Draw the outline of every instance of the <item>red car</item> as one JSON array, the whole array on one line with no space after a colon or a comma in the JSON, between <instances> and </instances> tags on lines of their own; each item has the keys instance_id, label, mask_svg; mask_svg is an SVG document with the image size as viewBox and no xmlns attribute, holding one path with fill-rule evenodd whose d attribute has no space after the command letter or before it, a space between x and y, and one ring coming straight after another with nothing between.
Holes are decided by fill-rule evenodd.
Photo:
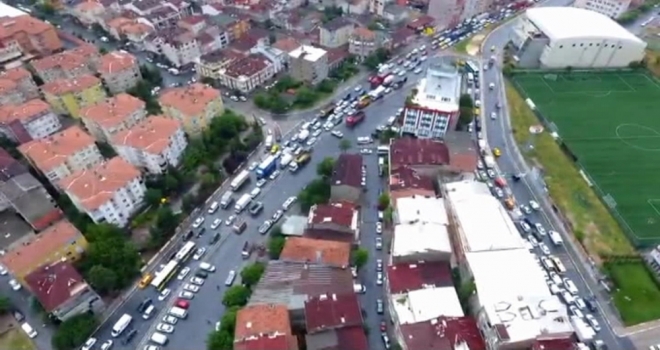
<instances>
[{"instance_id":1,"label":"red car","mask_svg":"<svg viewBox=\"0 0 660 350\"><path fill-rule=\"evenodd\" d=\"M385 321L382 321L380 325L380 328L381 332L386 332L387 330L387 326Z\"/></svg>"},{"instance_id":2,"label":"red car","mask_svg":"<svg viewBox=\"0 0 660 350\"><path fill-rule=\"evenodd\" d=\"M177 299L175 306L179 307L183 309L188 309L190 305L190 304L187 300L181 299Z\"/></svg>"}]
</instances>

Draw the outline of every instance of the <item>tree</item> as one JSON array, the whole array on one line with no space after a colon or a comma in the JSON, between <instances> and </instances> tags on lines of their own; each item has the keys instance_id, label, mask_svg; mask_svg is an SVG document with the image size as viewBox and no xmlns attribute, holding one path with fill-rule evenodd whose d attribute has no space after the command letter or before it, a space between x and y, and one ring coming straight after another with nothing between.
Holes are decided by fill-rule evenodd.
<instances>
[{"instance_id":1,"label":"tree","mask_svg":"<svg viewBox=\"0 0 660 350\"><path fill-rule=\"evenodd\" d=\"M224 305L228 307L237 306L241 307L246 305L251 293L249 289L242 285L235 285L226 290L222 301Z\"/></svg>"},{"instance_id":2,"label":"tree","mask_svg":"<svg viewBox=\"0 0 660 350\"><path fill-rule=\"evenodd\" d=\"M210 333L207 339L207 350L232 350L234 346L234 338L233 334L226 331L220 330L222 331L214 331Z\"/></svg>"},{"instance_id":3,"label":"tree","mask_svg":"<svg viewBox=\"0 0 660 350\"><path fill-rule=\"evenodd\" d=\"M459 99L459 106L462 107L466 107L473 108L474 106L474 102L472 96L469 94L462 94Z\"/></svg>"},{"instance_id":4,"label":"tree","mask_svg":"<svg viewBox=\"0 0 660 350\"><path fill-rule=\"evenodd\" d=\"M388 194L387 193L383 193L379 196L378 201L378 206L379 210L385 210L390 204L390 198Z\"/></svg>"},{"instance_id":5,"label":"tree","mask_svg":"<svg viewBox=\"0 0 660 350\"><path fill-rule=\"evenodd\" d=\"M281 253L283 249L286 242L286 240L284 236L274 236L269 239L268 244L268 252L271 259L279 259Z\"/></svg>"},{"instance_id":6,"label":"tree","mask_svg":"<svg viewBox=\"0 0 660 350\"><path fill-rule=\"evenodd\" d=\"M4 314L8 312L11 308L11 303L10 299L4 296L0 296L0 314Z\"/></svg>"},{"instance_id":7,"label":"tree","mask_svg":"<svg viewBox=\"0 0 660 350\"><path fill-rule=\"evenodd\" d=\"M305 212L309 211L310 207L316 204L320 204L327 203L330 197L331 187L327 181L323 179L316 179L311 182L299 193L298 198L300 205L301 210Z\"/></svg>"},{"instance_id":8,"label":"tree","mask_svg":"<svg viewBox=\"0 0 660 350\"><path fill-rule=\"evenodd\" d=\"M467 125L473 121L474 117L474 109L471 107L459 107L459 119L457 125L460 128Z\"/></svg>"},{"instance_id":9,"label":"tree","mask_svg":"<svg viewBox=\"0 0 660 350\"><path fill-rule=\"evenodd\" d=\"M98 322L91 314L85 313L70 318L60 324L52 338L51 341L53 347L58 350L66 350L75 349L81 346L89 337L98 326Z\"/></svg>"},{"instance_id":10,"label":"tree","mask_svg":"<svg viewBox=\"0 0 660 350\"><path fill-rule=\"evenodd\" d=\"M103 47L100 47L99 49L99 53L102 55L104 55L108 53L108 50Z\"/></svg>"},{"instance_id":11,"label":"tree","mask_svg":"<svg viewBox=\"0 0 660 350\"><path fill-rule=\"evenodd\" d=\"M145 80L153 86L161 86L163 81L162 75L159 69L153 69L148 66L144 65L141 66L140 67L140 71L143 78Z\"/></svg>"},{"instance_id":12,"label":"tree","mask_svg":"<svg viewBox=\"0 0 660 350\"><path fill-rule=\"evenodd\" d=\"M335 163L335 159L331 157L325 157L317 166L317 174L322 177L326 178L330 178L332 175L334 168Z\"/></svg>"},{"instance_id":13,"label":"tree","mask_svg":"<svg viewBox=\"0 0 660 350\"><path fill-rule=\"evenodd\" d=\"M306 87L302 87L297 90L295 99L294 104L304 107L313 105L318 99L319 95L313 90Z\"/></svg>"},{"instance_id":14,"label":"tree","mask_svg":"<svg viewBox=\"0 0 660 350\"><path fill-rule=\"evenodd\" d=\"M232 307L227 309L221 320L221 326L220 330L223 330L228 332L232 334L234 334L236 322L237 313L240 308L238 307Z\"/></svg>"},{"instance_id":15,"label":"tree","mask_svg":"<svg viewBox=\"0 0 660 350\"><path fill-rule=\"evenodd\" d=\"M117 283L117 276L115 272L103 266L95 265L90 270L87 274L87 279L89 283L93 286L96 291L100 293L105 294L116 289Z\"/></svg>"},{"instance_id":16,"label":"tree","mask_svg":"<svg viewBox=\"0 0 660 350\"><path fill-rule=\"evenodd\" d=\"M241 280L243 284L249 287L256 285L259 281L265 270L265 265L261 263L257 262L252 264L245 267L241 272Z\"/></svg>"},{"instance_id":17,"label":"tree","mask_svg":"<svg viewBox=\"0 0 660 350\"><path fill-rule=\"evenodd\" d=\"M212 137L218 137L225 140L232 140L247 128L247 123L243 117L234 113L230 110L226 110L221 116L212 119L209 129L209 135Z\"/></svg>"},{"instance_id":18,"label":"tree","mask_svg":"<svg viewBox=\"0 0 660 350\"><path fill-rule=\"evenodd\" d=\"M384 215L383 213L384 219L384 221L388 223L392 223L393 221L393 209L391 205L384 210Z\"/></svg>"},{"instance_id":19,"label":"tree","mask_svg":"<svg viewBox=\"0 0 660 350\"><path fill-rule=\"evenodd\" d=\"M212 86L215 84L215 80L212 78L208 77L204 77L201 79L201 83L204 84Z\"/></svg>"},{"instance_id":20,"label":"tree","mask_svg":"<svg viewBox=\"0 0 660 350\"><path fill-rule=\"evenodd\" d=\"M342 152L345 152L350 149L352 145L351 144L350 140L346 139L342 139L339 144L339 147Z\"/></svg>"},{"instance_id":21,"label":"tree","mask_svg":"<svg viewBox=\"0 0 660 350\"><path fill-rule=\"evenodd\" d=\"M359 269L367 263L369 256L369 254L367 250L363 248L358 248L353 254L353 265L357 268Z\"/></svg>"},{"instance_id":22,"label":"tree","mask_svg":"<svg viewBox=\"0 0 660 350\"><path fill-rule=\"evenodd\" d=\"M323 79L325 80L321 81L317 87L317 91L327 94L333 93L337 85L335 81L328 79Z\"/></svg>"},{"instance_id":23,"label":"tree","mask_svg":"<svg viewBox=\"0 0 660 350\"><path fill-rule=\"evenodd\" d=\"M160 205L163 194L161 190L153 188L147 188L147 190L145 193L145 201L148 205L156 207Z\"/></svg>"}]
</instances>

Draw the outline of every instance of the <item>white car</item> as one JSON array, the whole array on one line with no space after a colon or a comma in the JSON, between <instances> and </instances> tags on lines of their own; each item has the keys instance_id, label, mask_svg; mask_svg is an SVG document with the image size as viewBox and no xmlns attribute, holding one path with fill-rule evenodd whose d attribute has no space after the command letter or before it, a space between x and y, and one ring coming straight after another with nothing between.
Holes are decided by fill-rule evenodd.
<instances>
[{"instance_id":1,"label":"white car","mask_svg":"<svg viewBox=\"0 0 660 350\"><path fill-rule=\"evenodd\" d=\"M227 226L231 226L236 219L236 216L234 215L232 215L228 217L225 221L225 225Z\"/></svg>"},{"instance_id":2,"label":"white car","mask_svg":"<svg viewBox=\"0 0 660 350\"><path fill-rule=\"evenodd\" d=\"M200 247L195 253L193 256L193 259L196 260L200 260L201 258L205 253L206 252L206 248L204 247Z\"/></svg>"},{"instance_id":3,"label":"white car","mask_svg":"<svg viewBox=\"0 0 660 350\"><path fill-rule=\"evenodd\" d=\"M525 222L521 220L520 225L522 229L525 233L529 233L531 230L530 226Z\"/></svg>"},{"instance_id":4,"label":"white car","mask_svg":"<svg viewBox=\"0 0 660 350\"><path fill-rule=\"evenodd\" d=\"M529 205L532 209L536 211L540 210L540 206L536 201L532 200L529 203Z\"/></svg>"},{"instance_id":5,"label":"white car","mask_svg":"<svg viewBox=\"0 0 660 350\"><path fill-rule=\"evenodd\" d=\"M207 211L208 214L212 214L216 212L219 206L218 202L217 201L213 201L211 205Z\"/></svg>"},{"instance_id":6,"label":"white car","mask_svg":"<svg viewBox=\"0 0 660 350\"><path fill-rule=\"evenodd\" d=\"M377 285L382 285L383 283L383 274L382 272L378 272L377 275L377 282L376 280Z\"/></svg>"},{"instance_id":7,"label":"white car","mask_svg":"<svg viewBox=\"0 0 660 350\"><path fill-rule=\"evenodd\" d=\"M496 112L492 112L491 115L491 119L495 120L497 117L497 116Z\"/></svg>"},{"instance_id":8,"label":"white car","mask_svg":"<svg viewBox=\"0 0 660 350\"><path fill-rule=\"evenodd\" d=\"M174 326L167 324L163 323L159 323L156 328L157 331L164 333L173 333L174 331Z\"/></svg>"},{"instance_id":9,"label":"white car","mask_svg":"<svg viewBox=\"0 0 660 350\"><path fill-rule=\"evenodd\" d=\"M261 179L256 182L256 186L259 188L263 187L266 184L267 180L262 178L263 179Z\"/></svg>"},{"instance_id":10,"label":"white car","mask_svg":"<svg viewBox=\"0 0 660 350\"><path fill-rule=\"evenodd\" d=\"M8 274L8 271L4 266L0 265L0 275L2 275L3 276Z\"/></svg>"},{"instance_id":11,"label":"white car","mask_svg":"<svg viewBox=\"0 0 660 350\"><path fill-rule=\"evenodd\" d=\"M194 298L194 293L187 291L181 291L179 294L179 298L184 299L190 300Z\"/></svg>"},{"instance_id":12,"label":"white car","mask_svg":"<svg viewBox=\"0 0 660 350\"><path fill-rule=\"evenodd\" d=\"M177 277L177 280L183 280L187 275L190 271L190 268L188 267L184 267L179 273Z\"/></svg>"},{"instance_id":13,"label":"white car","mask_svg":"<svg viewBox=\"0 0 660 350\"><path fill-rule=\"evenodd\" d=\"M543 236L545 236L547 233L543 226L539 223L535 223L535 228L538 233Z\"/></svg>"},{"instance_id":14,"label":"white car","mask_svg":"<svg viewBox=\"0 0 660 350\"><path fill-rule=\"evenodd\" d=\"M273 223L275 223L280 220L283 215L283 210L279 209L281 210L278 210L273 214L272 219L271 219Z\"/></svg>"},{"instance_id":15,"label":"white car","mask_svg":"<svg viewBox=\"0 0 660 350\"><path fill-rule=\"evenodd\" d=\"M15 279L11 279L9 282L9 283L11 287L14 291L17 291L21 289L21 285Z\"/></svg>"},{"instance_id":16,"label":"white car","mask_svg":"<svg viewBox=\"0 0 660 350\"><path fill-rule=\"evenodd\" d=\"M595 331L598 332L602 329L601 328L598 322L594 316L589 314L585 316L588 322Z\"/></svg>"},{"instance_id":17,"label":"white car","mask_svg":"<svg viewBox=\"0 0 660 350\"><path fill-rule=\"evenodd\" d=\"M193 227L195 228L199 228L205 220L204 217L198 217L193 223Z\"/></svg>"},{"instance_id":18,"label":"white car","mask_svg":"<svg viewBox=\"0 0 660 350\"><path fill-rule=\"evenodd\" d=\"M531 214L531 210L528 206L524 205L521 205L520 207L521 211L527 215Z\"/></svg>"},{"instance_id":19,"label":"white car","mask_svg":"<svg viewBox=\"0 0 660 350\"><path fill-rule=\"evenodd\" d=\"M191 284L184 284L183 287L184 290L195 293L199 291L200 290L199 286L198 286Z\"/></svg>"},{"instance_id":20,"label":"white car","mask_svg":"<svg viewBox=\"0 0 660 350\"><path fill-rule=\"evenodd\" d=\"M211 226L211 229L216 229L222 224L222 220L218 218L214 220Z\"/></svg>"},{"instance_id":21,"label":"white car","mask_svg":"<svg viewBox=\"0 0 660 350\"><path fill-rule=\"evenodd\" d=\"M204 284L204 279L196 277L192 277L190 280L190 282L196 285L201 286Z\"/></svg>"},{"instance_id":22,"label":"white car","mask_svg":"<svg viewBox=\"0 0 660 350\"><path fill-rule=\"evenodd\" d=\"M251 171L253 171L258 167L259 163L258 162L254 162L250 164L249 169Z\"/></svg>"},{"instance_id":23,"label":"white car","mask_svg":"<svg viewBox=\"0 0 660 350\"><path fill-rule=\"evenodd\" d=\"M415 68L413 72L415 73L413 74L420 74L422 71L422 69L418 67L419 68Z\"/></svg>"},{"instance_id":24,"label":"white car","mask_svg":"<svg viewBox=\"0 0 660 350\"><path fill-rule=\"evenodd\" d=\"M584 318L584 313L578 308L574 305L570 305L572 306L569 306L569 311L570 309L571 314L580 318Z\"/></svg>"},{"instance_id":25,"label":"white car","mask_svg":"<svg viewBox=\"0 0 660 350\"><path fill-rule=\"evenodd\" d=\"M372 154L373 152L373 150L369 149L361 149L360 152L362 154Z\"/></svg>"},{"instance_id":26,"label":"white car","mask_svg":"<svg viewBox=\"0 0 660 350\"><path fill-rule=\"evenodd\" d=\"M171 289L167 288L162 291L161 292L158 297L158 300L161 301L165 300L171 293Z\"/></svg>"},{"instance_id":27,"label":"white car","mask_svg":"<svg viewBox=\"0 0 660 350\"><path fill-rule=\"evenodd\" d=\"M376 231L378 234L382 234L382 224L381 222L377 222L376 225Z\"/></svg>"},{"instance_id":28,"label":"white car","mask_svg":"<svg viewBox=\"0 0 660 350\"><path fill-rule=\"evenodd\" d=\"M317 137L313 137L311 138L306 142L306 146L310 147L314 145L317 141L318 139Z\"/></svg>"},{"instance_id":29,"label":"white car","mask_svg":"<svg viewBox=\"0 0 660 350\"><path fill-rule=\"evenodd\" d=\"M103 350L108 350L112 347L114 343L113 340L107 340L102 344L100 349Z\"/></svg>"},{"instance_id":30,"label":"white car","mask_svg":"<svg viewBox=\"0 0 660 350\"><path fill-rule=\"evenodd\" d=\"M544 255L550 255L551 253L549 248L545 243L541 242L540 244L539 242L539 247L541 251Z\"/></svg>"},{"instance_id":31,"label":"white car","mask_svg":"<svg viewBox=\"0 0 660 350\"><path fill-rule=\"evenodd\" d=\"M560 285L564 282L563 281L559 275L554 272L551 272L549 275L550 278L555 284Z\"/></svg>"},{"instance_id":32,"label":"white car","mask_svg":"<svg viewBox=\"0 0 660 350\"><path fill-rule=\"evenodd\" d=\"M574 295L578 295L579 294L579 290L578 290L573 281L568 278L564 278L563 283L564 283L564 287L572 294Z\"/></svg>"},{"instance_id":33,"label":"white car","mask_svg":"<svg viewBox=\"0 0 660 350\"><path fill-rule=\"evenodd\" d=\"M504 194L502 190L499 188L495 188L495 191L496 197L501 198L503 198Z\"/></svg>"},{"instance_id":34,"label":"white car","mask_svg":"<svg viewBox=\"0 0 660 350\"><path fill-rule=\"evenodd\" d=\"M178 318L177 318L173 316L167 315L168 316L164 316L162 320L166 323L171 325L175 325L178 321Z\"/></svg>"},{"instance_id":35,"label":"white car","mask_svg":"<svg viewBox=\"0 0 660 350\"><path fill-rule=\"evenodd\" d=\"M87 340L81 348L81 350L89 350L97 343L97 339L92 337Z\"/></svg>"},{"instance_id":36,"label":"white car","mask_svg":"<svg viewBox=\"0 0 660 350\"><path fill-rule=\"evenodd\" d=\"M282 208L284 211L288 210L291 206L297 199L297 197L293 196L291 197L290 197L283 203Z\"/></svg>"},{"instance_id":37,"label":"white car","mask_svg":"<svg viewBox=\"0 0 660 350\"><path fill-rule=\"evenodd\" d=\"M269 177L270 180L272 181L276 179L280 174L281 173L280 170L275 170Z\"/></svg>"}]
</instances>

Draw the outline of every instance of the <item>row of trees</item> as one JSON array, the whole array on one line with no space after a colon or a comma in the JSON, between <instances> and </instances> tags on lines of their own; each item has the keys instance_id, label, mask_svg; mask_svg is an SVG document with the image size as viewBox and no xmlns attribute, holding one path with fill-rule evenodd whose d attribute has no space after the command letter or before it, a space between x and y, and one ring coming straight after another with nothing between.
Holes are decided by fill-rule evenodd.
<instances>
[{"instance_id":1,"label":"row of trees","mask_svg":"<svg viewBox=\"0 0 660 350\"><path fill-rule=\"evenodd\" d=\"M379 48L373 53L365 58L362 64L371 70L377 70L378 65L388 61L391 56L391 52L388 50L383 48Z\"/></svg>"},{"instance_id":2,"label":"row of trees","mask_svg":"<svg viewBox=\"0 0 660 350\"><path fill-rule=\"evenodd\" d=\"M649 12L649 11L653 10L654 6L660 3L660 0L653 0L645 2L637 8L632 10L627 11L618 18L617 17L617 22L621 24L629 24L635 22L638 18L644 14Z\"/></svg>"},{"instance_id":3,"label":"row of trees","mask_svg":"<svg viewBox=\"0 0 660 350\"><path fill-rule=\"evenodd\" d=\"M233 349L234 343L234 333L235 329L237 312L246 305L252 293L252 289L259 281L265 271L266 267L263 263L256 262L245 267L241 272L241 284L233 286L227 289L223 297L222 302L227 308L225 313L221 319L219 330L211 332L207 339L207 350L229 350Z\"/></svg>"},{"instance_id":4,"label":"row of trees","mask_svg":"<svg viewBox=\"0 0 660 350\"><path fill-rule=\"evenodd\" d=\"M282 251L286 242L286 238L282 233L281 226L276 226L270 231L270 235L267 246L269 255L270 258L275 260L279 258Z\"/></svg>"},{"instance_id":5,"label":"row of trees","mask_svg":"<svg viewBox=\"0 0 660 350\"><path fill-rule=\"evenodd\" d=\"M91 314L85 313L73 317L61 323L58 327L55 333L51 339L51 344L55 350L69 350L79 348L88 339L99 324L98 320Z\"/></svg>"}]
</instances>

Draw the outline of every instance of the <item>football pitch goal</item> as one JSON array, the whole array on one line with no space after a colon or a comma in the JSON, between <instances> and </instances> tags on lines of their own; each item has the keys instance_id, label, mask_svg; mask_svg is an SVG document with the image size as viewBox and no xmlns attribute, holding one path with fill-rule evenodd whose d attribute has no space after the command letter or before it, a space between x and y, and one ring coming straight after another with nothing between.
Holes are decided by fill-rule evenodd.
<instances>
[{"instance_id":1,"label":"football pitch goal","mask_svg":"<svg viewBox=\"0 0 660 350\"><path fill-rule=\"evenodd\" d=\"M660 243L660 82L653 77L642 72L533 72L517 74L511 79L520 91L534 102L538 111L547 121L551 130L556 132L583 168L594 188L634 240L634 245L648 245Z\"/></svg>"}]
</instances>

